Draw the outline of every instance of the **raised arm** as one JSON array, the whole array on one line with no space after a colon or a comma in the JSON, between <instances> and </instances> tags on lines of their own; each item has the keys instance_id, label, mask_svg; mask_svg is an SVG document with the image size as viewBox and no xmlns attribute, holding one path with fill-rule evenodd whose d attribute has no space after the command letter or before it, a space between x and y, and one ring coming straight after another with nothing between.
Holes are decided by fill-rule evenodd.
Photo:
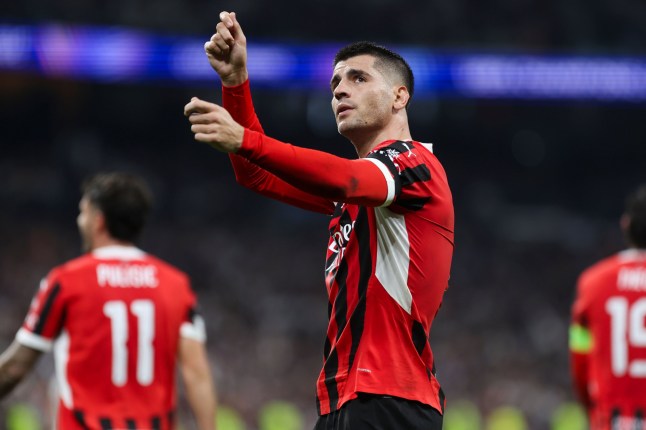
<instances>
[{"instance_id":1,"label":"raised arm","mask_svg":"<svg viewBox=\"0 0 646 430\"><path fill-rule=\"evenodd\" d=\"M216 32L205 44L204 48L212 68L219 74L222 84L222 96L223 106L238 123L251 130L264 133L259 120L255 112L249 87L247 63L247 47L246 38L234 12L222 11L220 15L220 21L216 27ZM289 184L257 165L230 152L230 158L238 183L261 194L301 208L327 214L332 214L334 207L333 202L305 192Z\"/></svg>"},{"instance_id":2,"label":"raised arm","mask_svg":"<svg viewBox=\"0 0 646 430\"><path fill-rule=\"evenodd\" d=\"M302 148L284 143L260 133L245 128L238 124L224 108L194 97L185 107L185 113L192 125L191 129L195 135L196 140L207 143L222 152L236 153L253 163L272 173L286 183L305 192L330 201L356 203L371 206L378 206L389 203L394 193L394 184L392 175L384 164L378 161L369 159L348 160L320 151Z\"/></svg>"}]
</instances>

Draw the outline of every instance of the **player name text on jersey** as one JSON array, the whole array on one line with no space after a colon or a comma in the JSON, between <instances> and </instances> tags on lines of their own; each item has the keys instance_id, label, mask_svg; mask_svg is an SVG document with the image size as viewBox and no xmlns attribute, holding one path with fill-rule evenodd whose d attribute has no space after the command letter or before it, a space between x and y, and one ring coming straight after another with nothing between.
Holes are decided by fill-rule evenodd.
<instances>
[{"instance_id":1,"label":"player name text on jersey","mask_svg":"<svg viewBox=\"0 0 646 430\"><path fill-rule=\"evenodd\" d=\"M96 268L97 279L99 286L104 287L106 286L120 288L156 288L159 283L157 276L157 268L152 265L109 264L99 264Z\"/></svg>"},{"instance_id":2,"label":"player name text on jersey","mask_svg":"<svg viewBox=\"0 0 646 430\"><path fill-rule=\"evenodd\" d=\"M639 291L646 291L646 269L638 267L636 268L631 268L625 267L620 270L618 274L617 281L618 290Z\"/></svg>"}]
</instances>

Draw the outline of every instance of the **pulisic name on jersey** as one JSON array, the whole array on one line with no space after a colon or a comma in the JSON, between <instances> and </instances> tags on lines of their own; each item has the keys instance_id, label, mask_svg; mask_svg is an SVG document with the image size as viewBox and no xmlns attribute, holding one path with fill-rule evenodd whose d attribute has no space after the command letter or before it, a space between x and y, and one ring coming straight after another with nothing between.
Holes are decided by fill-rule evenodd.
<instances>
[{"instance_id":1,"label":"pulisic name on jersey","mask_svg":"<svg viewBox=\"0 0 646 430\"><path fill-rule=\"evenodd\" d=\"M636 268L632 268L624 267L619 271L617 279L617 285L619 290L634 291L646 291L646 269L638 267Z\"/></svg>"},{"instance_id":2,"label":"pulisic name on jersey","mask_svg":"<svg viewBox=\"0 0 646 430\"><path fill-rule=\"evenodd\" d=\"M96 268L97 281L100 287L129 288L156 288L159 283L157 276L157 268L152 265L106 264L99 264Z\"/></svg>"}]
</instances>

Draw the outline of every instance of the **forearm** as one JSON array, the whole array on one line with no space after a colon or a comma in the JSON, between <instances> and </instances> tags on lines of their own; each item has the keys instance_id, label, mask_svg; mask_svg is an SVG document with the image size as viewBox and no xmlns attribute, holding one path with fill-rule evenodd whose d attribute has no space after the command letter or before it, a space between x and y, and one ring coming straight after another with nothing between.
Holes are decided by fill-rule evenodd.
<instances>
[{"instance_id":1,"label":"forearm","mask_svg":"<svg viewBox=\"0 0 646 430\"><path fill-rule=\"evenodd\" d=\"M301 190L332 201L354 203L370 206L378 206L384 203L388 194L388 186L384 174L377 165L367 159L349 160L320 151L299 147L284 143L257 132L246 129L243 144L238 154Z\"/></svg>"},{"instance_id":2,"label":"forearm","mask_svg":"<svg viewBox=\"0 0 646 430\"><path fill-rule=\"evenodd\" d=\"M588 354L583 354L575 352L570 353L571 368L574 390L579 401L587 408L589 408L591 404L591 400L588 388Z\"/></svg>"},{"instance_id":3,"label":"forearm","mask_svg":"<svg viewBox=\"0 0 646 430\"><path fill-rule=\"evenodd\" d=\"M5 397L17 386L32 369L40 353L30 350L25 353L26 348L14 341L4 353L0 357L0 399Z\"/></svg>"},{"instance_id":4,"label":"forearm","mask_svg":"<svg viewBox=\"0 0 646 430\"><path fill-rule=\"evenodd\" d=\"M231 86L222 86L222 105L231 115L236 121L246 128L263 133L263 129L257 116L254 107L251 95L249 81L247 79L239 85Z\"/></svg>"},{"instance_id":5,"label":"forearm","mask_svg":"<svg viewBox=\"0 0 646 430\"><path fill-rule=\"evenodd\" d=\"M188 338L180 338L179 357L179 362L181 374L184 384L188 402L198 424L198 430L215 430L215 424L216 400L215 388L212 379L205 345L200 341Z\"/></svg>"},{"instance_id":6,"label":"forearm","mask_svg":"<svg viewBox=\"0 0 646 430\"><path fill-rule=\"evenodd\" d=\"M187 399L195 417L197 424L199 430L215 430L216 407L217 401L213 384L210 376L197 377L190 382L186 384L186 391Z\"/></svg>"}]
</instances>

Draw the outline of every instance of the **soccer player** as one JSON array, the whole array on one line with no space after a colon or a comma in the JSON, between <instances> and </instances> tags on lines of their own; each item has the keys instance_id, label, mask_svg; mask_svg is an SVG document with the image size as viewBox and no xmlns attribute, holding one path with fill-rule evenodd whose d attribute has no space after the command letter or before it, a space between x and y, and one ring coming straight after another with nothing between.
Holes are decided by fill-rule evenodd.
<instances>
[{"instance_id":1,"label":"soccer player","mask_svg":"<svg viewBox=\"0 0 646 430\"><path fill-rule=\"evenodd\" d=\"M570 343L572 370L575 388L579 398L588 411L591 430L646 430L646 184L628 198L625 212L620 222L630 248L597 263L583 272L578 281L576 297L572 310L572 324L570 328Z\"/></svg>"},{"instance_id":2,"label":"soccer player","mask_svg":"<svg viewBox=\"0 0 646 430\"><path fill-rule=\"evenodd\" d=\"M145 223L151 202L150 193L143 181L134 176L121 173L95 175L84 184L77 224L87 253L53 269L41 283L22 326L18 331L14 341L0 357L0 397L4 397L27 375L43 352L53 350L59 394L58 428L66 430L147 429L162 430L175 429L176 388L175 383L177 363L184 382L188 400L200 430L213 430L215 425L215 393L206 353L204 323L196 313L196 299L185 273L133 246Z\"/></svg>"},{"instance_id":3,"label":"soccer player","mask_svg":"<svg viewBox=\"0 0 646 430\"><path fill-rule=\"evenodd\" d=\"M432 151L432 146L413 140L409 131L407 109L413 90L413 73L401 56L381 46L363 42L349 45L337 53L331 78L332 106L339 132L354 145L359 158L351 160L281 142L265 135L253 108L248 81L246 39L234 13L221 12L216 34L204 45L208 58L223 83L223 107L195 98L186 105L185 112L197 140L229 154L239 183L262 194L299 207L330 215L329 240L325 265L325 281L329 298L328 308L329 324L324 349L323 365L316 387L318 412L317 430L380 429L441 429L444 397L437 378L429 337L432 323L447 287L454 244L454 219L452 198L444 169Z\"/></svg>"}]
</instances>

